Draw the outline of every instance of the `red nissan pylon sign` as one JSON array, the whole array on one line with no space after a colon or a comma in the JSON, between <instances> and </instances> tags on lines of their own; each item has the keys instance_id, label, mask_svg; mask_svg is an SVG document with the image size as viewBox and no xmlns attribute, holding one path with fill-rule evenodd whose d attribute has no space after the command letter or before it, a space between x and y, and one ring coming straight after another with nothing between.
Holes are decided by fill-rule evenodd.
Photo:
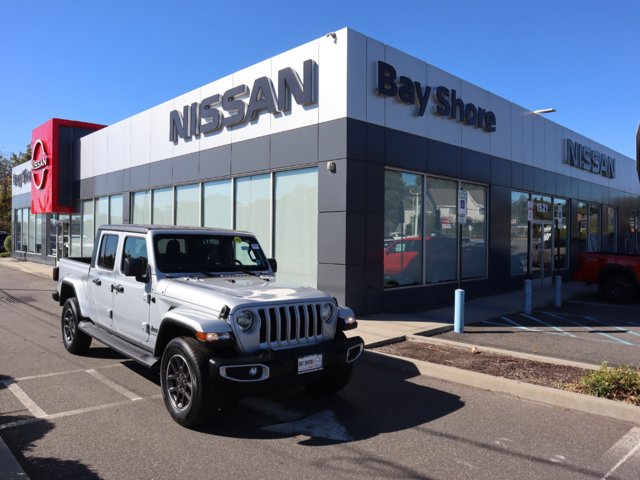
<instances>
[{"instance_id":1,"label":"red nissan pylon sign","mask_svg":"<svg viewBox=\"0 0 640 480\"><path fill-rule=\"evenodd\" d=\"M74 209L73 200L70 194L73 183L73 151L76 146L76 140L87 134L105 127L101 125L53 118L33 130L32 134L31 209L31 213L72 213Z\"/></svg>"}]
</instances>

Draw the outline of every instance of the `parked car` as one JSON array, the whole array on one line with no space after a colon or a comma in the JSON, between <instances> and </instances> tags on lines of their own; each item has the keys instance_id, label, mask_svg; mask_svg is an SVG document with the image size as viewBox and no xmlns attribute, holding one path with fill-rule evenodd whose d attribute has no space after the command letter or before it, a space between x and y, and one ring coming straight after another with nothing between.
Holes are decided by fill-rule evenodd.
<instances>
[{"instance_id":1,"label":"parked car","mask_svg":"<svg viewBox=\"0 0 640 480\"><path fill-rule=\"evenodd\" d=\"M248 232L194 228L122 225L101 227L96 236L93 258L61 259L53 272L58 287L52 297L62 306L61 325L63 344L70 353L83 354L94 338L146 367L160 366L160 382L165 405L172 418L182 426L193 427L205 422L228 392L242 393L247 387L278 388L300 386L315 394L334 393L346 386L350 378L353 364L361 355L364 345L360 337L347 338L344 332L358 326L353 311L340 305L329 295L316 289L275 280L276 261L266 258L256 238Z\"/></svg>"},{"instance_id":2,"label":"parked car","mask_svg":"<svg viewBox=\"0 0 640 480\"><path fill-rule=\"evenodd\" d=\"M578 254L578 267L574 274L574 280L583 281L588 284L598 284L601 291L609 301L616 303L625 303L640 298L640 256L627 254L599 253L587 252Z\"/></svg>"}]
</instances>

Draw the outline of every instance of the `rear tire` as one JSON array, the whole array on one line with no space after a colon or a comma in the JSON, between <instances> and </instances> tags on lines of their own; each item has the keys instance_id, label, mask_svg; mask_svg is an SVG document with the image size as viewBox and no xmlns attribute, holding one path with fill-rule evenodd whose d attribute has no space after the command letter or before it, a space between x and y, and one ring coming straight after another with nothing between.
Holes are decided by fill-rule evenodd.
<instances>
[{"instance_id":1,"label":"rear tire","mask_svg":"<svg viewBox=\"0 0 640 480\"><path fill-rule=\"evenodd\" d=\"M160 373L162 392L165 405L174 421L187 428L193 428L206 423L219 406L212 383L208 377L208 363L211 356L210 352L193 337L177 337L169 342L162 356Z\"/></svg>"},{"instance_id":2,"label":"rear tire","mask_svg":"<svg viewBox=\"0 0 640 480\"><path fill-rule=\"evenodd\" d=\"M89 349L92 339L90 336L80 331L78 325L81 318L79 306L76 298L73 297L66 300L61 315L61 326L63 343L67 351L77 355L85 353Z\"/></svg>"},{"instance_id":3,"label":"rear tire","mask_svg":"<svg viewBox=\"0 0 640 480\"><path fill-rule=\"evenodd\" d=\"M612 274L606 278L602 285L603 290L606 297L611 303L628 303L633 297L635 290L635 286L631 279L628 276L620 274Z\"/></svg>"}]
</instances>

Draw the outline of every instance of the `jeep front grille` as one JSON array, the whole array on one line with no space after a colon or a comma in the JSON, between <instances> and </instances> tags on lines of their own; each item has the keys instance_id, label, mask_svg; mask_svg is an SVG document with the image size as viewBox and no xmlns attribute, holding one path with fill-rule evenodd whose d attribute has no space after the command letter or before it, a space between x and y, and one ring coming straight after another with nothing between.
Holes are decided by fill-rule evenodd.
<instances>
[{"instance_id":1,"label":"jeep front grille","mask_svg":"<svg viewBox=\"0 0 640 480\"><path fill-rule=\"evenodd\" d=\"M259 308L260 321L260 343L263 348L275 348L310 343L315 343L322 340L322 323L320 313L320 304L295 304L297 305L275 306Z\"/></svg>"}]
</instances>

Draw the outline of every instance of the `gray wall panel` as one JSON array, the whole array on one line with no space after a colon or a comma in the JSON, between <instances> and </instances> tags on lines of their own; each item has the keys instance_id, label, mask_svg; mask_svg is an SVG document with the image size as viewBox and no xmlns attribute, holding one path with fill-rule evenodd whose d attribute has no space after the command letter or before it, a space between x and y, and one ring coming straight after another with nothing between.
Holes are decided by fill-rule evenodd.
<instances>
[{"instance_id":1,"label":"gray wall panel","mask_svg":"<svg viewBox=\"0 0 640 480\"><path fill-rule=\"evenodd\" d=\"M173 175L172 171L173 167L173 159L167 159L149 164L149 173L148 187L155 187L171 185L173 180Z\"/></svg>"},{"instance_id":2,"label":"gray wall panel","mask_svg":"<svg viewBox=\"0 0 640 480\"><path fill-rule=\"evenodd\" d=\"M143 165L134 167L129 170L129 189L132 191L149 189L150 185L150 167L147 163L147 165Z\"/></svg>"},{"instance_id":3,"label":"gray wall panel","mask_svg":"<svg viewBox=\"0 0 640 480\"><path fill-rule=\"evenodd\" d=\"M462 149L462 173L461 177L466 180L484 183L491 183L491 156L483 153L471 151L467 149Z\"/></svg>"},{"instance_id":4,"label":"gray wall panel","mask_svg":"<svg viewBox=\"0 0 640 480\"><path fill-rule=\"evenodd\" d=\"M524 172L523 165L517 162L512 162L511 169L512 174L511 177L511 185L513 189L518 190L524 188L523 176Z\"/></svg>"},{"instance_id":5,"label":"gray wall panel","mask_svg":"<svg viewBox=\"0 0 640 480\"><path fill-rule=\"evenodd\" d=\"M346 119L342 119L321 123L318 127L318 161L320 162L339 159L347 157L347 136Z\"/></svg>"},{"instance_id":6,"label":"gray wall panel","mask_svg":"<svg viewBox=\"0 0 640 480\"><path fill-rule=\"evenodd\" d=\"M346 266L343 264L335 264L319 263L318 268L318 289L319 289L336 298L341 305L345 305L346 275Z\"/></svg>"},{"instance_id":7,"label":"gray wall panel","mask_svg":"<svg viewBox=\"0 0 640 480\"><path fill-rule=\"evenodd\" d=\"M318 159L318 126L313 126L289 131L272 135L270 144L271 152L270 158L271 162L270 167L274 169L293 166L308 163L317 163Z\"/></svg>"},{"instance_id":8,"label":"gray wall panel","mask_svg":"<svg viewBox=\"0 0 640 480\"><path fill-rule=\"evenodd\" d=\"M416 170L431 170L433 167L430 162L432 156L431 143L426 139L395 130L387 129L385 136L385 162L388 166ZM458 174L460 170L460 161L458 158ZM436 167L440 165L440 163L436 163Z\"/></svg>"},{"instance_id":9,"label":"gray wall panel","mask_svg":"<svg viewBox=\"0 0 640 480\"><path fill-rule=\"evenodd\" d=\"M199 159L199 172L200 178L204 180L212 178L222 177L231 175L231 146L227 145L203 151L200 152Z\"/></svg>"},{"instance_id":10,"label":"gray wall panel","mask_svg":"<svg viewBox=\"0 0 640 480\"><path fill-rule=\"evenodd\" d=\"M340 160L333 160L336 164L336 172L332 173L326 169L324 161L318 164L318 208L319 212L345 211L347 207L347 180L348 176L347 167L347 162L344 158Z\"/></svg>"},{"instance_id":11,"label":"gray wall panel","mask_svg":"<svg viewBox=\"0 0 640 480\"><path fill-rule=\"evenodd\" d=\"M95 181L94 192L94 197L99 197L107 195L108 191L107 179L107 175L105 174L94 177Z\"/></svg>"},{"instance_id":12,"label":"gray wall panel","mask_svg":"<svg viewBox=\"0 0 640 480\"><path fill-rule=\"evenodd\" d=\"M123 171L116 171L118 172L108 173L107 176L107 190L108 194L118 194L124 191L124 176Z\"/></svg>"},{"instance_id":13,"label":"gray wall panel","mask_svg":"<svg viewBox=\"0 0 640 480\"><path fill-rule=\"evenodd\" d=\"M78 198L82 199L91 198L95 196L96 188L96 176L91 178L83 179L79 185L79 193Z\"/></svg>"},{"instance_id":14,"label":"gray wall panel","mask_svg":"<svg viewBox=\"0 0 640 480\"><path fill-rule=\"evenodd\" d=\"M384 164L385 160L385 131L384 127L371 124L366 124L366 159L367 163L371 163Z\"/></svg>"},{"instance_id":15,"label":"gray wall panel","mask_svg":"<svg viewBox=\"0 0 640 480\"><path fill-rule=\"evenodd\" d=\"M177 157L172 160L173 183L176 184L192 182L197 182L199 179L199 153L194 153Z\"/></svg>"},{"instance_id":16,"label":"gray wall panel","mask_svg":"<svg viewBox=\"0 0 640 480\"><path fill-rule=\"evenodd\" d=\"M433 140L428 142L428 172L435 175L441 175L459 178L462 176L462 148L453 146Z\"/></svg>"},{"instance_id":17,"label":"gray wall panel","mask_svg":"<svg viewBox=\"0 0 640 480\"><path fill-rule=\"evenodd\" d=\"M232 174L246 174L258 171L264 171L269 169L270 161L269 157L270 153L270 137L266 136L241 142L231 146L231 164Z\"/></svg>"},{"instance_id":18,"label":"gray wall panel","mask_svg":"<svg viewBox=\"0 0 640 480\"><path fill-rule=\"evenodd\" d=\"M318 263L344 264L348 263L346 254L347 244L347 216L346 212L320 212L318 216Z\"/></svg>"},{"instance_id":19,"label":"gray wall panel","mask_svg":"<svg viewBox=\"0 0 640 480\"><path fill-rule=\"evenodd\" d=\"M510 187L512 179L511 164L509 161L501 158L492 156L491 159L491 183L497 185L506 186Z\"/></svg>"}]
</instances>

